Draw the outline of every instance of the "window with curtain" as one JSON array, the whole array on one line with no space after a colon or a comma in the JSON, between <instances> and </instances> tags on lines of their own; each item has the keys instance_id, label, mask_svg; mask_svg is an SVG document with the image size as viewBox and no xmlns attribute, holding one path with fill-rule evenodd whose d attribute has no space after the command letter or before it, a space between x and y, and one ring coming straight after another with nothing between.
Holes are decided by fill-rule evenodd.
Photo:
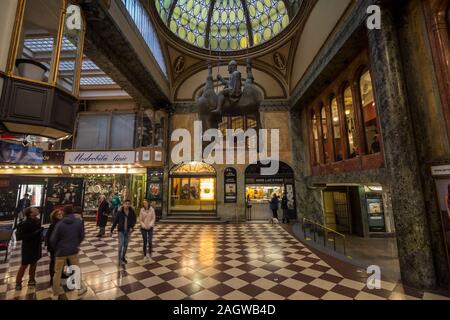
<instances>
[{"instance_id":1,"label":"window with curtain","mask_svg":"<svg viewBox=\"0 0 450 320\"><path fill-rule=\"evenodd\" d=\"M348 154L349 158L353 158L358 156L358 145L356 127L355 114L353 98L351 87L347 85L344 90L344 106L345 120L347 136L348 150Z\"/></svg>"},{"instance_id":2,"label":"window with curtain","mask_svg":"<svg viewBox=\"0 0 450 320\"><path fill-rule=\"evenodd\" d=\"M367 148L367 153L372 154L379 153L381 149L378 131L377 123L377 119L376 104L374 98L374 94L372 81L371 76L369 71L367 71L360 77L360 89L362 108L364 131L365 129L365 137Z\"/></svg>"}]
</instances>

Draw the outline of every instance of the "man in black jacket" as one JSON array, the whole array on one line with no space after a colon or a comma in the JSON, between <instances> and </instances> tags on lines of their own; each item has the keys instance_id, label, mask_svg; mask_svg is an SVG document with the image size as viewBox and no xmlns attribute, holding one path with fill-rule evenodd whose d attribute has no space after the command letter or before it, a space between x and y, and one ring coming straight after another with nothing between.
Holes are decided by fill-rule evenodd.
<instances>
[{"instance_id":1,"label":"man in black jacket","mask_svg":"<svg viewBox=\"0 0 450 320\"><path fill-rule=\"evenodd\" d=\"M114 231L117 225L118 229L119 246L118 251L118 263L127 264L126 255L130 236L133 231L137 219L134 211L131 207L131 200L126 200L121 210L119 210L114 220L111 230L111 236Z\"/></svg>"},{"instance_id":2,"label":"man in black jacket","mask_svg":"<svg viewBox=\"0 0 450 320\"><path fill-rule=\"evenodd\" d=\"M28 207L23 211L27 219L18 225L16 234L17 240L22 241L21 254L21 264L16 279L16 290L22 290L22 280L27 267L29 267L29 277L28 286L32 287L36 286L35 274L37 265L37 263L41 257L42 253L41 241L42 239L42 229L39 218L39 209Z\"/></svg>"}]
</instances>

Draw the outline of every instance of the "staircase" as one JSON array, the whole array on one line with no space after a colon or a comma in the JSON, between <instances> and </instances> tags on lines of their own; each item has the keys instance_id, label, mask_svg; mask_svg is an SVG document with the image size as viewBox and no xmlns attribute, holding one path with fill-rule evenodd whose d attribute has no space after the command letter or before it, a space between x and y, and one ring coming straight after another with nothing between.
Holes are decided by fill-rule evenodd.
<instances>
[{"instance_id":1,"label":"staircase","mask_svg":"<svg viewBox=\"0 0 450 320\"><path fill-rule=\"evenodd\" d=\"M171 214L164 218L159 221L159 223L166 224L224 224L229 222L224 220L223 220L214 213L197 214L193 213L185 212L187 213L181 212L176 212L178 213Z\"/></svg>"}]
</instances>

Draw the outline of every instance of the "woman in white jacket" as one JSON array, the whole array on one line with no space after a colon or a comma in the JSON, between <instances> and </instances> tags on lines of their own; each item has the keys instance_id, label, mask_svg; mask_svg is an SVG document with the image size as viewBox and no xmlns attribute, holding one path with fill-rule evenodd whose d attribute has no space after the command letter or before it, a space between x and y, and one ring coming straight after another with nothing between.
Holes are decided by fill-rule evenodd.
<instances>
[{"instance_id":1,"label":"woman in white jacket","mask_svg":"<svg viewBox=\"0 0 450 320\"><path fill-rule=\"evenodd\" d=\"M151 206L148 200L144 200L143 207L140 211L140 215L139 219L141 227L141 231L143 238L143 248L144 258L149 259L152 253L153 230L155 225L156 217L154 208Z\"/></svg>"}]
</instances>

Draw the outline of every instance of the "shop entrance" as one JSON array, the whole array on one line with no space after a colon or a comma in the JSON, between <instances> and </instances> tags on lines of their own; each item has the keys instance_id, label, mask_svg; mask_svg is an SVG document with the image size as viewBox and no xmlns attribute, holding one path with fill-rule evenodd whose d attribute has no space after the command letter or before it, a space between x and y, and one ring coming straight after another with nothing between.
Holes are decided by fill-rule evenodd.
<instances>
[{"instance_id":1,"label":"shop entrance","mask_svg":"<svg viewBox=\"0 0 450 320\"><path fill-rule=\"evenodd\" d=\"M324 190L323 195L324 202L325 224L328 228L332 229L341 233L360 236L360 237L364 237L364 227L362 219L361 206L359 198L359 187L330 187Z\"/></svg>"},{"instance_id":2,"label":"shop entrance","mask_svg":"<svg viewBox=\"0 0 450 320\"><path fill-rule=\"evenodd\" d=\"M170 205L169 203L170 214L181 214L185 213L190 214L216 214L217 203L216 180L216 172L214 168L206 163L198 162L193 162L179 165L172 169L170 175Z\"/></svg>"},{"instance_id":3,"label":"shop entrance","mask_svg":"<svg viewBox=\"0 0 450 320\"><path fill-rule=\"evenodd\" d=\"M296 205L294 183L294 173L290 166L280 161L279 166L279 170L277 174L272 176L266 176L261 174L261 170L265 165L260 163L247 166L245 179L246 183L246 200L249 196L251 208L247 208L247 220L255 221L256 220L267 220L273 217L269 204L272 197L275 193L279 197L280 203L278 214L279 219L281 219L283 214L281 208L281 199L285 191L288 199L288 215L291 220L296 219Z\"/></svg>"}]
</instances>

